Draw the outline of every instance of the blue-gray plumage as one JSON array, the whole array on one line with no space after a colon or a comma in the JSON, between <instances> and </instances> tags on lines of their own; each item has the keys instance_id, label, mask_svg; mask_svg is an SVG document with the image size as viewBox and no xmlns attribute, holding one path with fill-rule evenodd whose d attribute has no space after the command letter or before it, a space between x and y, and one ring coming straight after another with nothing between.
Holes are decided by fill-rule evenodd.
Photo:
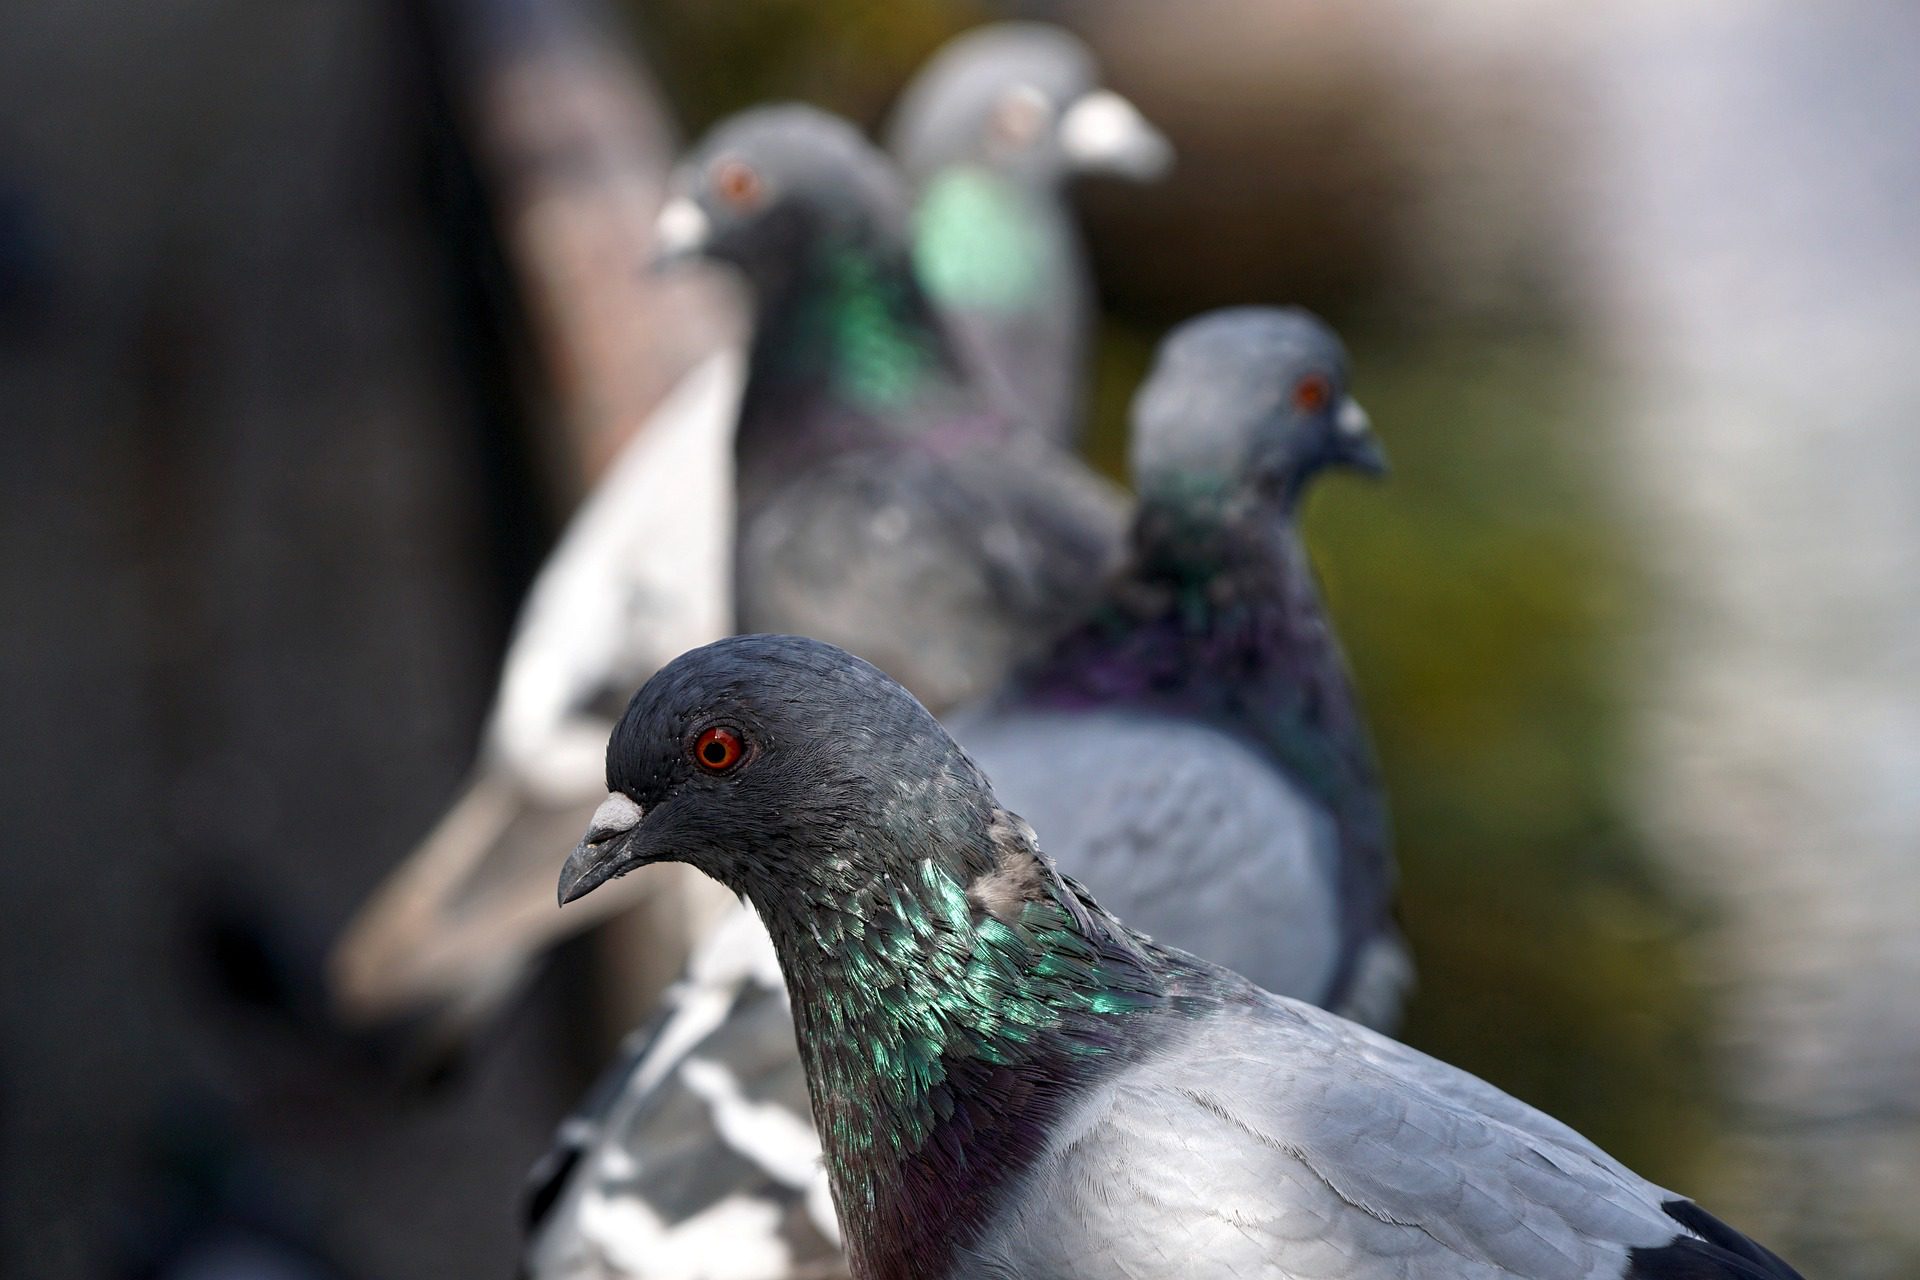
<instances>
[{"instance_id":1,"label":"blue-gray plumage","mask_svg":"<svg viewBox=\"0 0 1920 1280\"><path fill-rule=\"evenodd\" d=\"M973 29L943 45L904 92L888 129L889 146L916 190L914 252L921 279L984 376L1039 429L1063 444L1079 436L1094 290L1067 187L1078 175L1105 173L1142 181L1160 176L1172 157L1167 142L1126 99L1101 87L1093 55L1078 38L1055 26L1009 21Z\"/></svg>"},{"instance_id":2,"label":"blue-gray plumage","mask_svg":"<svg viewBox=\"0 0 1920 1280\"><path fill-rule=\"evenodd\" d=\"M1330 467L1379 473L1385 461L1366 417L1349 394L1346 354L1336 335L1305 311L1247 307L1216 312L1183 324L1166 340L1134 405L1133 471L1140 498L1126 561L1085 620L989 704L954 717L951 728L1070 873L1096 884L1128 919L1157 937L1241 972L1263 986L1386 1028L1395 1022L1409 968L1390 913L1393 882L1386 807L1361 713L1296 523L1307 485Z\"/></svg>"},{"instance_id":3,"label":"blue-gray plumage","mask_svg":"<svg viewBox=\"0 0 1920 1280\"><path fill-rule=\"evenodd\" d=\"M1029 827L1000 806L988 781L926 710L878 669L818 641L753 635L720 642L679 657L637 693L608 745L609 800L560 874L562 903L648 862L684 860L747 897L766 922L789 992L838 1217L855 1280L1236 1276L1291 1280L1797 1280L1791 1268L1684 1200L1635 1175L1568 1128L1473 1077L1307 1004L1261 991L1234 973L1148 941L1106 913L1041 855Z\"/></svg>"},{"instance_id":4,"label":"blue-gray plumage","mask_svg":"<svg viewBox=\"0 0 1920 1280\"><path fill-rule=\"evenodd\" d=\"M843 121L806 107L784 106L750 110L717 127L684 163L661 225L675 250L732 265L751 288L756 317L737 435L739 523L735 562L738 623L745 630L787 630L835 640L877 662L935 706L981 696L1082 607L1119 548L1123 517L1117 493L998 405L974 377L910 263L908 196L893 166Z\"/></svg>"},{"instance_id":5,"label":"blue-gray plumage","mask_svg":"<svg viewBox=\"0 0 1920 1280\"><path fill-rule=\"evenodd\" d=\"M1101 886L1104 901L1158 939L1233 967L1269 990L1309 1000L1382 1028L1393 1025L1410 969L1389 912L1392 880L1385 809L1355 699L1294 523L1311 479L1334 466L1378 472L1384 460L1365 416L1348 395L1345 353L1332 331L1306 312L1248 307L1200 317L1171 334L1135 404L1134 475L1142 496L1126 560L1083 622L990 702L958 713L949 724L1009 807L1029 819L1066 872ZM621 1178L619 1194L649 1202L664 1221L697 1208L672 1199L670 1170L647 1157L671 1098L689 1093L671 1062L657 1054L645 1070L631 1072L621 1120L594 1127L584 1146L638 1158L639 1171ZM769 1205L792 1205L802 1190L753 1171L727 1191ZM541 1235L575 1252L592 1251L575 1196ZM668 1004L715 1002L713 984L690 980ZM794 1115L805 1110L797 1065L779 1084ZM825 1240L805 1238L776 1245L803 1259L828 1252ZM761 998L753 1007L768 1037L788 1038ZM589 1159L578 1195L605 1195ZM694 1050L703 1061L727 1064L727 1051L705 1044ZM735 1031L727 1041L736 1054L749 1042ZM707 1124L718 1151L732 1143ZM740 983L723 998L747 1000Z\"/></svg>"}]
</instances>

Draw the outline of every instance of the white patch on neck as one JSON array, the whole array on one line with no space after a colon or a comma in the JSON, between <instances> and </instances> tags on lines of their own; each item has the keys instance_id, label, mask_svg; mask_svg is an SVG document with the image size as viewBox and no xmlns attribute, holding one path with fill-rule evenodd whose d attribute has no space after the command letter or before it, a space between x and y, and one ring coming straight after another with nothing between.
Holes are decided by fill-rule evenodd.
<instances>
[{"instance_id":1,"label":"white patch on neck","mask_svg":"<svg viewBox=\"0 0 1920 1280\"><path fill-rule=\"evenodd\" d=\"M993 869L973 880L966 888L966 896L971 905L1005 922L1012 922L1026 903L1037 900L1045 894L1044 876L1033 829L1024 820L1009 812L1001 811L994 817L989 833L996 850L996 863Z\"/></svg>"}]
</instances>

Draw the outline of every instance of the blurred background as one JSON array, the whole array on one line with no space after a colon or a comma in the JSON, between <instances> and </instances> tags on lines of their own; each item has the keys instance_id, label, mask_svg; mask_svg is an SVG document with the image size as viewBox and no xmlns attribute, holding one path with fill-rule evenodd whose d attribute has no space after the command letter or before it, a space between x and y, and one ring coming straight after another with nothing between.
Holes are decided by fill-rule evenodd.
<instances>
[{"instance_id":1,"label":"blurred background","mask_svg":"<svg viewBox=\"0 0 1920 1280\"><path fill-rule=\"evenodd\" d=\"M384 1278L509 1275L521 1178L605 1052L604 965L577 943L481 1051L426 1083L328 1027L317 973L332 932L446 806L469 763L516 602L576 493L662 376L656 331L590 323L632 269L591 220L623 173L659 175L675 138L766 97L805 97L873 124L923 57L954 31L995 16L1047 17L1078 31L1181 155L1168 182L1082 192L1104 305L1091 451L1111 471L1122 457L1124 404L1159 333L1196 310L1237 302L1303 302L1339 326L1396 471L1387 485L1328 484L1309 530L1388 770L1420 987L1404 1037L1538 1104L1829 1280L1914 1276L1920 1265L1920 486L1920 8L1871 0L1622 0L1576 9L1521 0L967 2L823 0L181 0L164 6L55 0L0 8L0 518L4 883L0 891L0 1273L21 1276L177 1275L185 1242L220 1231L281 1268L220 1274Z\"/></svg>"}]
</instances>

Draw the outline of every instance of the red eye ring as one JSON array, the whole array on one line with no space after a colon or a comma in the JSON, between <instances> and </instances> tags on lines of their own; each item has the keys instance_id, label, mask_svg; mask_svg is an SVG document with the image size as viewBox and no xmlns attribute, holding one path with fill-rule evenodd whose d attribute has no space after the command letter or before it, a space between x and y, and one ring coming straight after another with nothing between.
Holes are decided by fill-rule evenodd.
<instances>
[{"instance_id":1,"label":"red eye ring","mask_svg":"<svg viewBox=\"0 0 1920 1280\"><path fill-rule=\"evenodd\" d=\"M1302 377L1295 385L1292 395L1293 407L1301 413L1315 413L1325 409L1332 399L1332 388L1330 380L1323 374L1311 373Z\"/></svg>"},{"instance_id":2,"label":"red eye ring","mask_svg":"<svg viewBox=\"0 0 1920 1280\"><path fill-rule=\"evenodd\" d=\"M694 742L691 754L696 764L710 773L723 773L737 766L745 754L745 744L738 733L723 726L711 726L702 732Z\"/></svg>"},{"instance_id":3,"label":"red eye ring","mask_svg":"<svg viewBox=\"0 0 1920 1280\"><path fill-rule=\"evenodd\" d=\"M750 209L759 203L763 192L763 184L758 172L750 165L738 159L726 159L716 165L712 173L712 186L717 195L727 204L737 209Z\"/></svg>"},{"instance_id":4,"label":"red eye ring","mask_svg":"<svg viewBox=\"0 0 1920 1280\"><path fill-rule=\"evenodd\" d=\"M1003 94L992 109L989 126L994 136L1003 143L1023 148L1033 142L1043 129L1049 114L1048 100L1041 92L1029 85L1016 85Z\"/></svg>"}]
</instances>

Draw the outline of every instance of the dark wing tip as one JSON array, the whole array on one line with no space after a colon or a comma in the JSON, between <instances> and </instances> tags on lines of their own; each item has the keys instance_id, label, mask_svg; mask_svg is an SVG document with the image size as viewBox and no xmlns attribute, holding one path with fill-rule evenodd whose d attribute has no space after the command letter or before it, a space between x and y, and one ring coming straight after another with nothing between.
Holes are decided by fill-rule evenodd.
<instances>
[{"instance_id":1,"label":"dark wing tip","mask_svg":"<svg viewBox=\"0 0 1920 1280\"><path fill-rule=\"evenodd\" d=\"M1632 1251L1622 1280L1804 1280L1800 1273L1782 1259L1688 1200L1671 1200L1661 1206L1668 1216L1693 1235L1681 1236L1664 1246L1638 1248Z\"/></svg>"}]
</instances>

